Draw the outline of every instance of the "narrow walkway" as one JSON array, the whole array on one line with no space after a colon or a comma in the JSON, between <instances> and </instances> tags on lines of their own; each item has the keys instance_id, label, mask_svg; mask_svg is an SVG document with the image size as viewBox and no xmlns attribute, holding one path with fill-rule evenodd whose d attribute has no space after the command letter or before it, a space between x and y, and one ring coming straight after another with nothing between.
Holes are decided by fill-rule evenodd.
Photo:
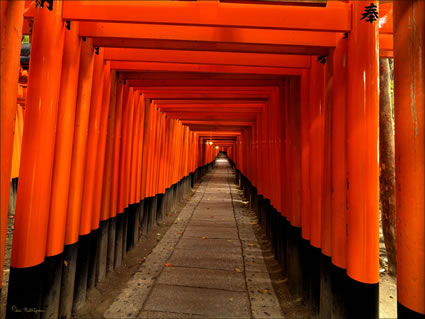
<instances>
[{"instance_id":1,"label":"narrow walkway","mask_svg":"<svg viewBox=\"0 0 425 319\"><path fill-rule=\"evenodd\" d=\"M169 230L130 281L125 289L105 313L105 318L283 318L281 309L270 280L259 245L252 229L250 219L243 215L242 200L233 183L234 176L227 160L219 157L216 162L216 169L206 176L194 195Z\"/></svg>"}]
</instances>

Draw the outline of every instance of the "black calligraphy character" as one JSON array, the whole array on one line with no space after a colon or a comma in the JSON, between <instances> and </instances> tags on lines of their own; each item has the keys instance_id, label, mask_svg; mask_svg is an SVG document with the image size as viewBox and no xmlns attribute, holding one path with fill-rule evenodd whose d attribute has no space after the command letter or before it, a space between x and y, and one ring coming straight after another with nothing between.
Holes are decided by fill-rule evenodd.
<instances>
[{"instance_id":1,"label":"black calligraphy character","mask_svg":"<svg viewBox=\"0 0 425 319\"><path fill-rule=\"evenodd\" d=\"M365 12L362 15L362 16L361 20L366 19L365 21L372 23L375 21L377 21L379 18L377 7L374 3L371 3L370 6L366 6L365 8Z\"/></svg>"}]
</instances>

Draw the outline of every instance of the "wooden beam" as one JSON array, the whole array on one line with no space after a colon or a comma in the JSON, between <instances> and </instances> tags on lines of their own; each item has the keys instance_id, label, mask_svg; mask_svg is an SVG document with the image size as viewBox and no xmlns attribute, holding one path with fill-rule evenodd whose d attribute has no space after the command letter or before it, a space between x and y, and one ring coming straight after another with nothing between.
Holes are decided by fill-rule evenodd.
<instances>
[{"instance_id":1,"label":"wooden beam","mask_svg":"<svg viewBox=\"0 0 425 319\"><path fill-rule=\"evenodd\" d=\"M172 106L183 107L188 106L186 107L199 106L205 105L208 107L213 107L222 105L226 105L229 107L238 107L239 105L256 107L259 106L264 107L265 103L267 102L267 98L257 98L253 99L241 98L225 99L221 98L221 99L210 100L206 99L154 99L155 104L159 107L165 106L166 107Z\"/></svg>"},{"instance_id":2,"label":"wooden beam","mask_svg":"<svg viewBox=\"0 0 425 319\"><path fill-rule=\"evenodd\" d=\"M127 72L132 71L163 71L186 72L216 73L227 73L250 74L263 74L286 75L301 75L303 68L287 68L265 67L242 66L222 65L197 64L179 63L170 63L148 62L137 62L115 61L111 61L111 69L119 71L123 71Z\"/></svg>"},{"instance_id":3,"label":"wooden beam","mask_svg":"<svg viewBox=\"0 0 425 319\"><path fill-rule=\"evenodd\" d=\"M173 24L223 26L309 30L348 32L351 27L351 8L349 4L343 3L339 5L325 8L294 6L274 6L255 4L237 4L206 1L121 1L117 2L107 1L68 1L64 2L63 16L65 20L93 21L104 22L124 22L158 24Z\"/></svg>"},{"instance_id":4,"label":"wooden beam","mask_svg":"<svg viewBox=\"0 0 425 319\"><path fill-rule=\"evenodd\" d=\"M157 99L201 99L207 100L238 99L269 99L273 93L274 89L273 87L219 87L175 87L159 88L137 87L133 88L142 92L146 98Z\"/></svg>"},{"instance_id":5,"label":"wooden beam","mask_svg":"<svg viewBox=\"0 0 425 319\"><path fill-rule=\"evenodd\" d=\"M179 112L165 111L165 114L170 118L182 120L216 120L220 121L227 120L253 121L256 119L256 112L249 112L251 113L245 112L241 113L241 112L234 113L226 112L216 112L209 110L209 112Z\"/></svg>"},{"instance_id":6,"label":"wooden beam","mask_svg":"<svg viewBox=\"0 0 425 319\"><path fill-rule=\"evenodd\" d=\"M94 38L93 42L95 46L104 47L132 48L147 49L183 50L227 52L240 52L284 54L305 55L328 55L328 47L310 46L278 45L250 44L204 42L169 40L132 39L116 38Z\"/></svg>"},{"instance_id":7,"label":"wooden beam","mask_svg":"<svg viewBox=\"0 0 425 319\"><path fill-rule=\"evenodd\" d=\"M127 80L130 86L145 87L151 87L190 86L192 87L207 86L211 87L222 86L279 86L282 82L282 80L245 80L241 79L237 80L226 80L224 79L220 80L210 79L212 80L200 79L196 80L174 79L166 80L168 79L161 80ZM125 75L122 75L122 78L125 79Z\"/></svg>"},{"instance_id":8,"label":"wooden beam","mask_svg":"<svg viewBox=\"0 0 425 319\"><path fill-rule=\"evenodd\" d=\"M206 104L201 107L197 106L193 107L185 107L165 106L159 105L160 110L168 114L171 112L175 113L176 112L180 113L193 112L201 113L210 112L213 110L215 111L213 112L230 113L234 114L258 112L263 111L264 105L255 105L251 106L242 104L231 106L216 104Z\"/></svg>"},{"instance_id":9,"label":"wooden beam","mask_svg":"<svg viewBox=\"0 0 425 319\"><path fill-rule=\"evenodd\" d=\"M197 81L195 82L215 80L216 81L230 80L243 82L246 81L264 81L264 83L269 82L274 85L275 81L280 81L286 78L286 76L278 75L269 75L247 74L212 73L184 72L169 72L165 71L151 72L142 72L144 71L137 72L134 71L130 72L120 72L120 78L128 80L139 80L146 81L150 80L157 81ZM209 87L209 84L205 85Z\"/></svg>"},{"instance_id":10,"label":"wooden beam","mask_svg":"<svg viewBox=\"0 0 425 319\"><path fill-rule=\"evenodd\" d=\"M86 37L93 37L95 45L118 47L163 48L192 50L229 51L250 51L267 52L267 50L274 52L283 52L286 47L293 47L287 49L293 53L297 51L312 52L309 48L324 48L336 47L335 32L317 31L291 30L247 28L181 25L157 24L143 24L96 22L83 22L80 26L80 35ZM280 49L279 46L286 46Z\"/></svg>"},{"instance_id":11,"label":"wooden beam","mask_svg":"<svg viewBox=\"0 0 425 319\"><path fill-rule=\"evenodd\" d=\"M251 66L283 67L288 68L309 68L311 65L311 58L307 56L269 54L249 53L227 52L195 51L168 50L148 49L113 48L105 48L105 60L120 61L160 62L179 63L195 64L220 65Z\"/></svg>"}]
</instances>

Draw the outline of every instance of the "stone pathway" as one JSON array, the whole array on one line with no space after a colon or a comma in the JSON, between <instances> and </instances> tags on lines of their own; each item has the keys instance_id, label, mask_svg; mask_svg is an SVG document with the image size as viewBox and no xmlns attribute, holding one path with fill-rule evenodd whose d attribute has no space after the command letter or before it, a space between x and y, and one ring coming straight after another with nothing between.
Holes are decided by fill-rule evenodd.
<instances>
[{"instance_id":1,"label":"stone pathway","mask_svg":"<svg viewBox=\"0 0 425 319\"><path fill-rule=\"evenodd\" d=\"M265 265L261 251L248 216L244 216L243 201L232 182L235 179L226 159L217 159L216 164L217 168L204 178L196 193L180 214L174 223L130 281L125 289L104 314L105 318L284 318Z\"/></svg>"}]
</instances>

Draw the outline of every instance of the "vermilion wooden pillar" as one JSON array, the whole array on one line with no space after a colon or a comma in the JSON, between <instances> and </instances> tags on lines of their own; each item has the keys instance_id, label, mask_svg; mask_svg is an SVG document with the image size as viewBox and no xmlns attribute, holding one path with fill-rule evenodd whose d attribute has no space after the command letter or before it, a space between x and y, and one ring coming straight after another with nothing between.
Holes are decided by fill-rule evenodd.
<instances>
[{"instance_id":1,"label":"vermilion wooden pillar","mask_svg":"<svg viewBox=\"0 0 425 319\"><path fill-rule=\"evenodd\" d=\"M92 229L93 202L95 182L95 177L97 162L97 147L99 143L99 131L101 115L101 110L106 107L102 103L102 98L104 87L104 51L102 47L97 55L95 53L94 61L93 82L92 80L90 109L88 129L87 138L87 142L84 174L83 193L81 207L80 227L79 232L80 236L88 235Z\"/></svg>"},{"instance_id":2,"label":"vermilion wooden pillar","mask_svg":"<svg viewBox=\"0 0 425 319\"><path fill-rule=\"evenodd\" d=\"M288 89L290 100L288 112L288 125L290 130L289 159L291 173L288 186L292 193L290 205L291 215L291 225L298 228L301 227L301 195L300 197L301 189L301 110L300 100L301 94L301 81L300 77L295 77L295 76L288 79L289 84Z\"/></svg>"},{"instance_id":3,"label":"vermilion wooden pillar","mask_svg":"<svg viewBox=\"0 0 425 319\"><path fill-rule=\"evenodd\" d=\"M334 50L330 50L329 53L326 64L325 89L325 104L323 110L323 130L322 128L323 136L322 135L323 142L323 175L322 194L321 233L321 250L323 255L330 257L332 253L331 244L331 234L332 230L331 223L331 214L332 210L331 203L331 196L332 192L331 183L331 156L332 142L331 137L332 119L333 101L332 97L333 89L333 60Z\"/></svg>"},{"instance_id":4,"label":"vermilion wooden pillar","mask_svg":"<svg viewBox=\"0 0 425 319\"><path fill-rule=\"evenodd\" d=\"M130 197L129 200L130 204L133 204L137 202L136 197L136 183L137 175L138 153L138 148L140 143L139 139L140 129L140 114L141 116L140 107L140 92L136 90L135 95L135 101L134 106L135 110L134 117L133 130L134 134L132 144L131 174L130 173L131 183Z\"/></svg>"},{"instance_id":5,"label":"vermilion wooden pillar","mask_svg":"<svg viewBox=\"0 0 425 319\"><path fill-rule=\"evenodd\" d=\"M310 114L310 141L310 179L311 201L311 220L310 243L313 247L320 248L321 242L321 222L322 202L323 198L322 194L323 180L322 170L323 164L323 115L325 91L324 87L325 77L325 67L312 57L312 66L310 74L310 92L309 96Z\"/></svg>"},{"instance_id":6,"label":"vermilion wooden pillar","mask_svg":"<svg viewBox=\"0 0 425 319\"><path fill-rule=\"evenodd\" d=\"M332 185L332 225L331 229L332 251L332 261L334 265L345 269L346 265L346 190L347 186L345 146L345 120L347 87L347 40L341 36L337 43L333 59L333 100L332 123L332 167L331 165L332 173L331 177Z\"/></svg>"},{"instance_id":7,"label":"vermilion wooden pillar","mask_svg":"<svg viewBox=\"0 0 425 319\"><path fill-rule=\"evenodd\" d=\"M117 114L118 98L118 83L117 74L114 70L111 74L111 84L110 107L107 129L105 150L104 169L101 173L102 177L102 184L101 201L100 205L101 213L100 217L101 221L107 221L111 216L111 205L112 207L111 199L112 195L113 169L114 162L113 161L114 139L114 132Z\"/></svg>"},{"instance_id":8,"label":"vermilion wooden pillar","mask_svg":"<svg viewBox=\"0 0 425 319\"><path fill-rule=\"evenodd\" d=\"M134 125L135 105L137 101L136 96L138 93L131 88L130 88L128 100L128 121L126 126L123 126L126 132L126 148L124 151L126 152L125 171L125 176L124 181L125 191L123 201L123 207L124 209L129 206L131 197L131 190L132 186L131 179L132 153L133 141L134 137Z\"/></svg>"},{"instance_id":9,"label":"vermilion wooden pillar","mask_svg":"<svg viewBox=\"0 0 425 319\"><path fill-rule=\"evenodd\" d=\"M348 227L347 274L351 279L347 288L348 294L348 316L352 318L378 318L379 246L379 179L378 150L379 110L378 27L378 21L370 23L361 18L367 7L371 5L371 1L352 1L352 30L348 36L348 53L347 62L348 66L346 128L347 137L346 141L347 173Z\"/></svg>"},{"instance_id":10,"label":"vermilion wooden pillar","mask_svg":"<svg viewBox=\"0 0 425 319\"><path fill-rule=\"evenodd\" d=\"M144 130L145 107L145 99L143 94L141 94L140 99L140 112L141 114L139 123L140 127L139 129L140 131L139 143L138 148L138 158L137 169L136 190L136 198L138 201L143 200L142 194L141 191L142 180L143 178L142 174L143 152Z\"/></svg>"},{"instance_id":11,"label":"vermilion wooden pillar","mask_svg":"<svg viewBox=\"0 0 425 319\"><path fill-rule=\"evenodd\" d=\"M1 1L1 62L1 87L0 91L1 97L1 177L0 228L0 282L2 282L7 222L10 185L10 178L12 163L12 154L14 133L18 83L21 40L22 35L23 15L25 1Z\"/></svg>"},{"instance_id":12,"label":"vermilion wooden pillar","mask_svg":"<svg viewBox=\"0 0 425 319\"><path fill-rule=\"evenodd\" d=\"M127 193L128 187L126 178L127 176L126 172L128 152L129 147L128 146L129 134L128 134L131 109L132 109L134 89L127 86L125 86L123 102L123 112L121 132L120 162L119 171L119 182L118 209L117 213L122 214L127 204Z\"/></svg>"},{"instance_id":13,"label":"vermilion wooden pillar","mask_svg":"<svg viewBox=\"0 0 425 319\"><path fill-rule=\"evenodd\" d=\"M106 149L108 129L113 127L112 119L115 115L116 99L116 72L111 72L110 63L105 61L105 66L104 87L102 99L102 105L100 121L100 125L98 126L99 134L99 142L97 146L97 160L94 191L93 204L92 225L92 229L97 229L99 222L107 219L107 211L101 211L102 197L102 189L104 185L111 182L111 176L109 172L108 176L104 177L106 157Z\"/></svg>"},{"instance_id":14,"label":"vermilion wooden pillar","mask_svg":"<svg viewBox=\"0 0 425 319\"><path fill-rule=\"evenodd\" d=\"M147 174L149 147L150 132L150 128L149 124L151 120L151 113L150 103L149 99L145 98L144 105L144 117L143 130L144 134L143 141L142 164L142 168L141 191L141 199L148 197L147 192Z\"/></svg>"},{"instance_id":15,"label":"vermilion wooden pillar","mask_svg":"<svg viewBox=\"0 0 425 319\"><path fill-rule=\"evenodd\" d=\"M92 40L88 39L83 39L80 52L80 61L77 99L75 107L76 108L74 133L72 153L71 173L69 191L67 210L67 218L65 232L65 239L64 258L69 266L63 268L59 315L68 319L71 315L74 296L74 289L80 225L80 217L83 189L88 127L92 84L94 59L94 52Z\"/></svg>"},{"instance_id":16,"label":"vermilion wooden pillar","mask_svg":"<svg viewBox=\"0 0 425 319\"><path fill-rule=\"evenodd\" d=\"M65 43L63 61L60 98L60 105L56 137L54 169L52 184L52 190L50 208L50 216L47 247L47 256L53 256L62 252L64 243L69 187L71 172L72 146L73 146L76 104L77 96L81 41L78 34L79 27L79 23L74 23L71 30L65 31Z\"/></svg>"},{"instance_id":17,"label":"vermilion wooden pillar","mask_svg":"<svg viewBox=\"0 0 425 319\"><path fill-rule=\"evenodd\" d=\"M94 52L92 40L86 38L82 43L78 90L78 94L76 106L76 112L74 136L72 156L71 175L68 204L67 225L65 235L65 245L71 245L77 242L80 228L80 215L83 191L84 172L86 155L87 139L89 118L93 72L94 60Z\"/></svg>"},{"instance_id":18,"label":"vermilion wooden pillar","mask_svg":"<svg viewBox=\"0 0 425 319\"><path fill-rule=\"evenodd\" d=\"M331 155L331 185L332 189L331 200L331 250L332 254L331 279L332 305L330 314L336 318L345 318L345 300L344 296L346 291L344 283L346 279L346 251L347 244L346 235L347 229L346 196L347 184L345 139L346 141L345 122L347 87L347 50L348 40L341 35L337 42L333 57L333 87L332 96L333 102L332 115L332 129L331 138L332 142Z\"/></svg>"},{"instance_id":19,"label":"vermilion wooden pillar","mask_svg":"<svg viewBox=\"0 0 425 319\"><path fill-rule=\"evenodd\" d=\"M119 194L120 159L120 150L122 142L122 127L123 123L124 95L125 86L121 80L119 80L117 86L117 95L116 120L114 126L114 138L113 157L112 186L111 193L110 216L111 218L115 217L118 212L119 202L118 196Z\"/></svg>"},{"instance_id":20,"label":"vermilion wooden pillar","mask_svg":"<svg viewBox=\"0 0 425 319\"><path fill-rule=\"evenodd\" d=\"M49 224L47 241L46 260L47 267L46 271L50 273L48 277L46 288L43 294L43 301L46 317L57 317L59 309L60 290L62 275L64 245L69 191L71 173L72 153L74 133L75 118L79 70L81 41L79 37L79 23L77 22L72 24L72 28L65 31L65 40L61 80L61 87L59 103L59 111L56 136L55 149L55 154L50 202Z\"/></svg>"},{"instance_id":21,"label":"vermilion wooden pillar","mask_svg":"<svg viewBox=\"0 0 425 319\"><path fill-rule=\"evenodd\" d=\"M21 163L20 170L13 241L7 312L9 317L17 316L17 312L12 310L12 305L19 309L25 307L40 309L41 290L43 283L41 269L45 258L53 168L59 95L62 65L64 34L64 25L62 19L62 2L54 1L52 12L46 8L38 8L35 13L34 26L32 37L33 44L31 49L30 70L26 108L26 120L22 146L22 158L27 159Z\"/></svg>"},{"instance_id":22,"label":"vermilion wooden pillar","mask_svg":"<svg viewBox=\"0 0 425 319\"><path fill-rule=\"evenodd\" d=\"M424 138L425 44L425 2L421 0L394 1L394 85L395 107L395 147L396 169L396 185L397 278L398 318L425 318L425 302L424 255L425 251L424 242L424 152L425 147Z\"/></svg>"},{"instance_id":23,"label":"vermilion wooden pillar","mask_svg":"<svg viewBox=\"0 0 425 319\"><path fill-rule=\"evenodd\" d=\"M310 71L305 69L301 77L301 195L301 216L302 238L306 240L310 240L311 205L310 182L310 155L309 132L309 96L308 91Z\"/></svg>"},{"instance_id":24,"label":"vermilion wooden pillar","mask_svg":"<svg viewBox=\"0 0 425 319\"><path fill-rule=\"evenodd\" d=\"M291 190L291 178L292 174L291 163L291 155L292 157L290 146L291 131L289 118L293 115L290 112L290 100L289 83L289 79L286 79L284 86L284 103L283 107L284 111L284 141L284 151L285 155L283 160L284 172L285 193L284 194L284 215L290 223L292 220L292 211L291 209L293 192Z\"/></svg>"}]
</instances>

